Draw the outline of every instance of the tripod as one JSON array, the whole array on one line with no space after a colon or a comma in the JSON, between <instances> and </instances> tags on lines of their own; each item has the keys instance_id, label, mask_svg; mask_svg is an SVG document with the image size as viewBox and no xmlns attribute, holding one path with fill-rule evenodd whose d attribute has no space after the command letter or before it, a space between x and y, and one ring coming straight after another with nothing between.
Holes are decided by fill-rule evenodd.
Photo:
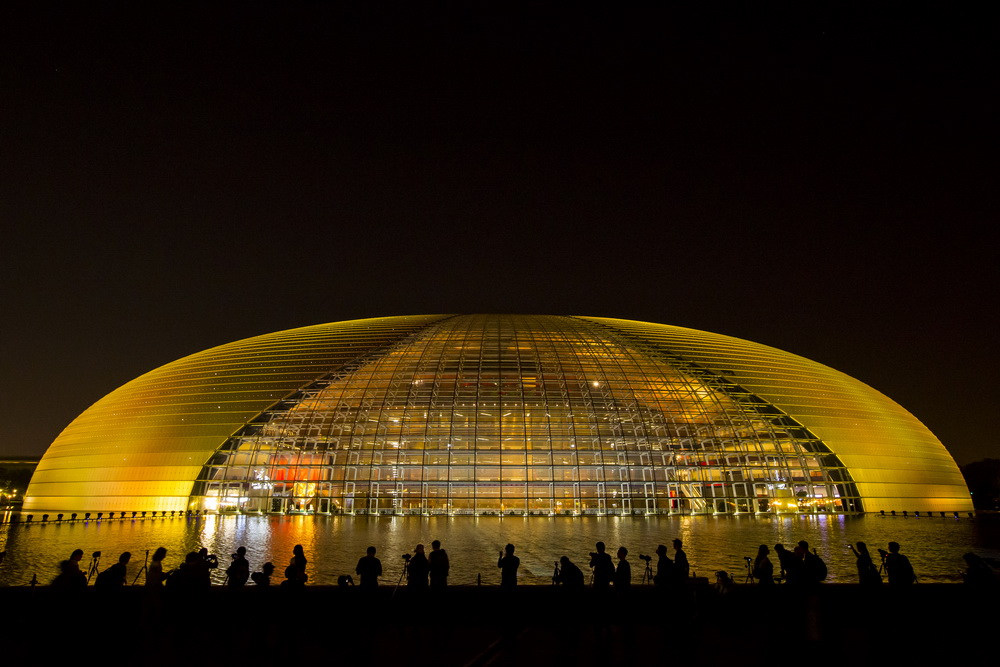
<instances>
[{"instance_id":1,"label":"tripod","mask_svg":"<svg viewBox=\"0 0 1000 667\"><path fill-rule=\"evenodd\" d=\"M645 568L642 577L640 585L651 584L654 582L653 576L653 571L651 565L651 559L647 558L644 558L645 562Z\"/></svg>"},{"instance_id":2,"label":"tripod","mask_svg":"<svg viewBox=\"0 0 1000 667\"><path fill-rule=\"evenodd\" d=\"M95 551L92 556L92 560L88 568L87 583L89 584L92 576L96 573L98 569L101 556L101 551Z\"/></svg>"},{"instance_id":3,"label":"tripod","mask_svg":"<svg viewBox=\"0 0 1000 667\"><path fill-rule=\"evenodd\" d=\"M552 577L552 584L557 586L561 583L559 563L557 560L554 564L554 569Z\"/></svg>"},{"instance_id":4,"label":"tripod","mask_svg":"<svg viewBox=\"0 0 1000 667\"><path fill-rule=\"evenodd\" d=\"M746 575L744 582L746 584L753 584L755 580L753 573L753 560L749 557L745 557L745 561Z\"/></svg>"},{"instance_id":5,"label":"tripod","mask_svg":"<svg viewBox=\"0 0 1000 667\"><path fill-rule=\"evenodd\" d=\"M138 572L135 577L131 586L135 586L139 578L143 573L148 571L148 565L149 551L148 548L145 552L144 564Z\"/></svg>"},{"instance_id":6,"label":"tripod","mask_svg":"<svg viewBox=\"0 0 1000 667\"><path fill-rule=\"evenodd\" d=\"M390 599L394 598L403 580L407 575L409 563L408 557L404 562L404 566L399 579L394 589Z\"/></svg>"}]
</instances>

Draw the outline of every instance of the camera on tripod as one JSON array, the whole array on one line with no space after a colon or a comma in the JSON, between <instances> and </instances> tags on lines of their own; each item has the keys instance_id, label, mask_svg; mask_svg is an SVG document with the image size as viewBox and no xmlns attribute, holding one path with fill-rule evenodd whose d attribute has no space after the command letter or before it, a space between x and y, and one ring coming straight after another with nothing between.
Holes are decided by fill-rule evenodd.
<instances>
[{"instance_id":1,"label":"camera on tripod","mask_svg":"<svg viewBox=\"0 0 1000 667\"><path fill-rule=\"evenodd\" d=\"M94 559L100 559L102 554L101 551L97 551L93 552L92 557Z\"/></svg>"},{"instance_id":2,"label":"camera on tripod","mask_svg":"<svg viewBox=\"0 0 1000 667\"><path fill-rule=\"evenodd\" d=\"M648 563L650 562L652 557L650 555L640 554L639 553L639 558L642 560L646 561Z\"/></svg>"},{"instance_id":3,"label":"camera on tripod","mask_svg":"<svg viewBox=\"0 0 1000 667\"><path fill-rule=\"evenodd\" d=\"M882 559L884 559L888 556L888 552L886 550L879 548L878 551Z\"/></svg>"},{"instance_id":4,"label":"camera on tripod","mask_svg":"<svg viewBox=\"0 0 1000 667\"><path fill-rule=\"evenodd\" d=\"M401 555L401 557L404 561L408 562L411 559L412 555L408 553Z\"/></svg>"},{"instance_id":5,"label":"camera on tripod","mask_svg":"<svg viewBox=\"0 0 1000 667\"><path fill-rule=\"evenodd\" d=\"M745 556L744 559L745 561L748 565L752 563L753 562L753 558L749 556Z\"/></svg>"}]
</instances>

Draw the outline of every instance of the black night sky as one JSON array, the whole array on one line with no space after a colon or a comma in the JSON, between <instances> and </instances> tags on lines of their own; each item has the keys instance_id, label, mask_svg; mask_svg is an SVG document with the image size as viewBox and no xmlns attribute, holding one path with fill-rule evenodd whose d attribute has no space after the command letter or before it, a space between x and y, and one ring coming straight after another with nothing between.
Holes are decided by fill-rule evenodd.
<instances>
[{"instance_id":1,"label":"black night sky","mask_svg":"<svg viewBox=\"0 0 1000 667\"><path fill-rule=\"evenodd\" d=\"M932 429L961 463L998 454L997 252L998 40L995 17L947 3L903 3L819 9L686 2L700 9L606 7L600 10L542 3L405 3L377 10L330 3L76 3L68 7L29 1L0 8L0 177L2 352L0 454L39 454L76 414L123 382L178 357L239 338L307 324L383 315L455 312L510 312L601 315L681 325L742 337L804 355L855 376L897 400Z\"/></svg>"}]
</instances>

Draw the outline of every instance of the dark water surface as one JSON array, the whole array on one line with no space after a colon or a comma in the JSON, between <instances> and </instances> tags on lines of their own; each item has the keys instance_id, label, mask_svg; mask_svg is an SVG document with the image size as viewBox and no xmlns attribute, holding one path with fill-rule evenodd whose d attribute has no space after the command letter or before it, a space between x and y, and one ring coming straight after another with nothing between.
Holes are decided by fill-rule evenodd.
<instances>
[{"instance_id":1,"label":"dark water surface","mask_svg":"<svg viewBox=\"0 0 1000 667\"><path fill-rule=\"evenodd\" d=\"M865 541L877 560L876 549L895 539L910 558L921 582L957 582L964 564L960 556L967 551L1000 559L1000 519L989 516L972 519L830 516L747 517L718 516L670 517L477 517L209 516L202 517L0 526L0 549L8 552L0 568L0 585L25 585L35 573L41 583L48 583L56 574L57 563L78 547L86 551L85 566L94 551L102 550L101 570L113 564L121 551L131 551L130 579L142 568L144 552L162 545L168 549L167 570L181 564L184 554L204 546L219 556L221 565L213 577L220 584L231 555L240 544L246 546L253 570L269 559L275 563L278 581L295 544L302 543L308 558L309 584L334 584L339 574L353 574L357 560L369 545L376 546L384 568L383 584L395 584L402 571L402 553L412 553L415 544L440 539L450 555L452 584L473 584L481 573L483 584L498 584L497 554L508 541L516 544L522 584L549 584L555 559L565 554L585 570L596 540L604 541L612 555L621 544L629 548L635 584L644 570L638 554L652 554L657 544L681 537L693 570L702 576L724 568L741 581L745 575L744 556L755 556L757 545L781 542L789 546L805 538L827 562L832 582L856 582L854 558L846 549L847 542Z\"/></svg>"}]
</instances>

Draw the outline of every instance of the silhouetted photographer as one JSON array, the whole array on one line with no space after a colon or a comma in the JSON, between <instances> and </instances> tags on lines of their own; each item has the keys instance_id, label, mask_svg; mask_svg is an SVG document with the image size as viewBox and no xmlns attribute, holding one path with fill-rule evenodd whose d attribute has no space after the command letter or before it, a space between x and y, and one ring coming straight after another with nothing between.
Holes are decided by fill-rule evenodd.
<instances>
[{"instance_id":1,"label":"silhouetted photographer","mask_svg":"<svg viewBox=\"0 0 1000 667\"><path fill-rule=\"evenodd\" d=\"M507 544L503 552L499 554L497 565L501 572L501 588L505 590L513 590L517 585L517 573L520 562L518 557L514 556L515 546L512 544Z\"/></svg>"},{"instance_id":2,"label":"silhouetted photographer","mask_svg":"<svg viewBox=\"0 0 1000 667\"><path fill-rule=\"evenodd\" d=\"M599 590L607 590L614 576L615 570L613 562L610 555L605 552L606 548L604 542L597 542L595 546L597 552L591 552L589 565L593 570L593 588Z\"/></svg>"}]
</instances>

